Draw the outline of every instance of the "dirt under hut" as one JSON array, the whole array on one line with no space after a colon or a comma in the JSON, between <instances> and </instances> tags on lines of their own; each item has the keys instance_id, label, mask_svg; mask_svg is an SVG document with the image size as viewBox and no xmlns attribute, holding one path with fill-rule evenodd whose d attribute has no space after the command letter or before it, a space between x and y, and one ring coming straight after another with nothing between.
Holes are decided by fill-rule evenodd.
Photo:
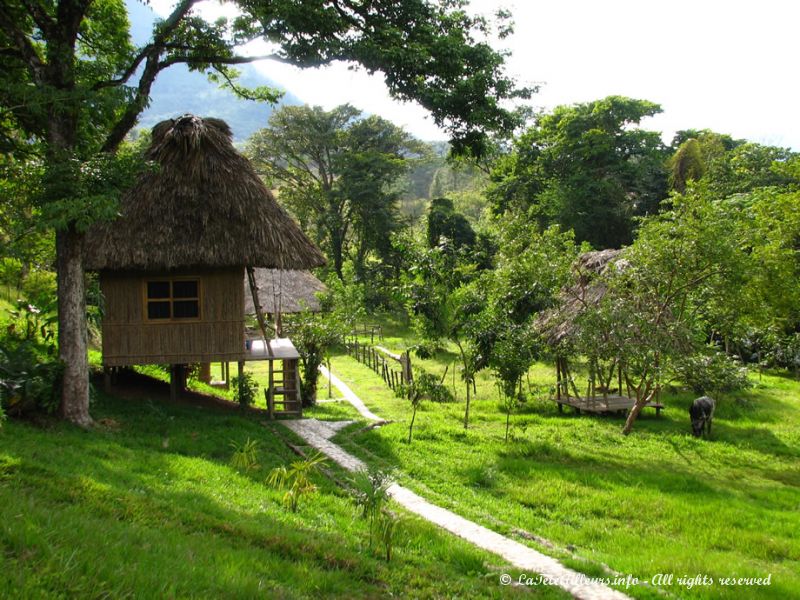
<instances>
[{"instance_id":1,"label":"dirt under hut","mask_svg":"<svg viewBox=\"0 0 800 600\"><path fill-rule=\"evenodd\" d=\"M148 364L172 364L173 394L185 385L185 365L193 363L238 362L240 370L245 360L274 360L269 347L275 343L264 333L260 353L245 338L245 281L254 268L287 269L310 269L325 264L324 257L275 199L246 158L233 147L231 129L221 120L187 115L159 123L152 129L152 142L145 156L157 166L143 173L133 187L122 196L118 219L93 226L87 234L86 269L98 272L104 303L102 330L103 365L107 368ZM287 339L280 344L287 356L297 355Z\"/></svg>"}]
</instances>

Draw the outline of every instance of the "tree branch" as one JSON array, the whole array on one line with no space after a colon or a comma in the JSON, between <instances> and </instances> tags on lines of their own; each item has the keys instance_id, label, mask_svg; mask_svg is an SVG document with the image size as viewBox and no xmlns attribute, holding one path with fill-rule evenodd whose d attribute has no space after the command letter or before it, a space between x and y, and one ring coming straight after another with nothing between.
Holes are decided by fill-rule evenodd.
<instances>
[{"instance_id":1,"label":"tree branch","mask_svg":"<svg viewBox=\"0 0 800 600\"><path fill-rule=\"evenodd\" d=\"M275 60L282 63L291 65L296 64L289 60L276 54L269 54L249 57L241 56L234 56L226 57L215 55L201 56L203 55L181 56L173 57L160 62L160 70L167 68L176 64L220 64L227 65L246 64L261 60Z\"/></svg>"},{"instance_id":2,"label":"tree branch","mask_svg":"<svg viewBox=\"0 0 800 600\"><path fill-rule=\"evenodd\" d=\"M199 0L182 0L176 7L172 13L163 23L157 35L154 36L153 41L144 46L119 78L96 83L93 87L95 91L103 88L119 86L127 82L139 68L143 61L152 56L154 52L158 55L166 46L166 41L180 24L182 20Z\"/></svg>"}]
</instances>

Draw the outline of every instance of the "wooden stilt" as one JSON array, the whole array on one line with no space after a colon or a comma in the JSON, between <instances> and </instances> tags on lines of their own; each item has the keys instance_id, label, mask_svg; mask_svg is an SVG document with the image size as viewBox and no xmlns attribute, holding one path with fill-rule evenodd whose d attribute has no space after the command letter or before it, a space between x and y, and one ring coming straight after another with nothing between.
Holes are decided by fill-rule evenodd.
<instances>
[{"instance_id":1,"label":"wooden stilt","mask_svg":"<svg viewBox=\"0 0 800 600\"><path fill-rule=\"evenodd\" d=\"M111 367L104 366L103 370L103 374L104 390L106 393L110 393L111 389Z\"/></svg>"},{"instance_id":2,"label":"wooden stilt","mask_svg":"<svg viewBox=\"0 0 800 600\"><path fill-rule=\"evenodd\" d=\"M556 366L557 388L556 398L558 402L561 400L561 391L562 383L561 376L560 357L557 356L555 366ZM559 402L559 410L562 411L562 406Z\"/></svg>"},{"instance_id":3,"label":"wooden stilt","mask_svg":"<svg viewBox=\"0 0 800 600\"><path fill-rule=\"evenodd\" d=\"M211 363L201 363L200 366L199 380L207 384L211 382Z\"/></svg>"},{"instance_id":4,"label":"wooden stilt","mask_svg":"<svg viewBox=\"0 0 800 600\"><path fill-rule=\"evenodd\" d=\"M269 365L268 387L266 396L268 407L268 411L269 419L271 420L275 418L274 397L274 365L272 360L268 361Z\"/></svg>"},{"instance_id":5,"label":"wooden stilt","mask_svg":"<svg viewBox=\"0 0 800 600\"><path fill-rule=\"evenodd\" d=\"M179 386L178 365L171 365L170 370L170 400L174 402L177 400L179 393Z\"/></svg>"}]
</instances>

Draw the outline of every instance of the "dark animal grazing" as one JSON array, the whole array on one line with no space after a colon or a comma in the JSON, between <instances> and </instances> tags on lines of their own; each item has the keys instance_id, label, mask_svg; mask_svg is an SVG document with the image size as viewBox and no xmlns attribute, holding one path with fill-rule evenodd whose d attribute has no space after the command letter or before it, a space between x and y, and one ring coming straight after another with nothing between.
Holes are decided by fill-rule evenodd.
<instances>
[{"instance_id":1,"label":"dark animal grazing","mask_svg":"<svg viewBox=\"0 0 800 600\"><path fill-rule=\"evenodd\" d=\"M689 410L692 428L692 432L695 437L700 437L704 433L710 436L712 420L715 408L715 401L711 397L705 396L695 399Z\"/></svg>"}]
</instances>

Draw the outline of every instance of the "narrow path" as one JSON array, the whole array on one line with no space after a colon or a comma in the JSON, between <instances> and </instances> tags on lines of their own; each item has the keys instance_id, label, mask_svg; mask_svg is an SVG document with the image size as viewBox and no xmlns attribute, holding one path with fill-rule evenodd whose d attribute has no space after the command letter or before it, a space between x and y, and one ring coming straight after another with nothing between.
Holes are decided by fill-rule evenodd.
<instances>
[{"instance_id":1,"label":"narrow path","mask_svg":"<svg viewBox=\"0 0 800 600\"><path fill-rule=\"evenodd\" d=\"M385 420L370 411L357 395L343 382L323 365L319 365L319 370L324 376L330 379L332 383L343 395L346 400L365 418L371 421L382 422Z\"/></svg>"},{"instance_id":2,"label":"narrow path","mask_svg":"<svg viewBox=\"0 0 800 600\"><path fill-rule=\"evenodd\" d=\"M479 547L500 556L516 567L525 571L528 577L535 577L534 573L541 575L577 598L584 600L628 600L628 596L571 569L565 567L556 560L518 542L427 501L410 490L394 483L388 490L394 500L408 510ZM323 422L316 419L305 419L292 421L281 421L284 425L346 470L356 471L367 468L365 463L329 440L343 427L340 423ZM344 383L322 366L320 369L365 418L375 421L380 421Z\"/></svg>"}]
</instances>

